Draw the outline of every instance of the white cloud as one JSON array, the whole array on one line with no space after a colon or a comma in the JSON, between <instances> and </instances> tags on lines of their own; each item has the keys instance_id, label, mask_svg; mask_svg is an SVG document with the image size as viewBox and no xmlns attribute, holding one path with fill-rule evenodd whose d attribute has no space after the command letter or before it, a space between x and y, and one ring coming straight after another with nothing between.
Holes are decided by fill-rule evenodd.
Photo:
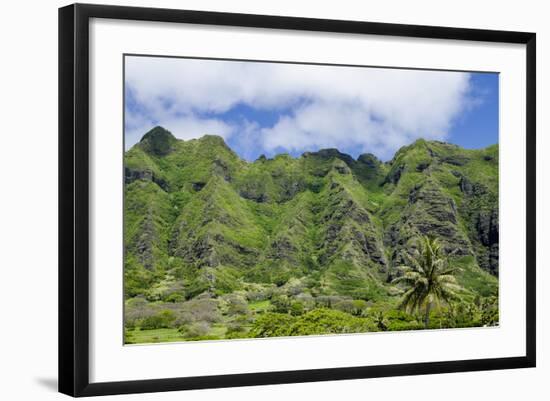
<instances>
[{"instance_id":1,"label":"white cloud","mask_svg":"<svg viewBox=\"0 0 550 401\"><path fill-rule=\"evenodd\" d=\"M200 137L206 134L214 134L227 138L231 135L234 128L233 127L218 119L202 119L192 116L187 116L180 118L174 118L160 122L159 124L173 133L176 137L187 140Z\"/></svg>"},{"instance_id":2,"label":"white cloud","mask_svg":"<svg viewBox=\"0 0 550 401\"><path fill-rule=\"evenodd\" d=\"M285 149L289 151L301 151L309 149L326 148L331 147L340 149L351 148L378 154L385 153L387 147L401 146L404 142L399 132L372 118L370 114L365 112L360 104L348 104L337 102L325 102L317 101L296 109L293 115L281 118L274 127L262 129L264 146L270 151L277 149Z\"/></svg>"},{"instance_id":3,"label":"white cloud","mask_svg":"<svg viewBox=\"0 0 550 401\"><path fill-rule=\"evenodd\" d=\"M130 57L126 62L126 79L136 101L145 108L150 120L164 124L180 138L196 137L206 133L214 133L228 138L234 135L242 135L238 142L244 144L244 138L253 134L256 139L255 146L263 147L267 153L274 150L303 151L321 147L356 148L388 157L398 148L419 138L445 139L453 121L472 101L470 95L470 76L466 73L451 72L321 66L161 58ZM231 126L215 117L242 103L258 109L287 111L273 127L246 126L251 122ZM198 118L208 112L209 119Z\"/></svg>"}]
</instances>

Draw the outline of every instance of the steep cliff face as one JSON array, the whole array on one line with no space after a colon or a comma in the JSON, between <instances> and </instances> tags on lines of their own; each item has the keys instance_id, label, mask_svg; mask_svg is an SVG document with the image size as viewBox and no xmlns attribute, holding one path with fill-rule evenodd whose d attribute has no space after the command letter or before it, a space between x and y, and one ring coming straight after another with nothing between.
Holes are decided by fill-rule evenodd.
<instances>
[{"instance_id":1,"label":"steep cliff face","mask_svg":"<svg viewBox=\"0 0 550 401\"><path fill-rule=\"evenodd\" d=\"M218 294L239 290L252 283L284 284L293 278L304 278L312 293L349 295L355 298L379 300L392 294L391 278L395 275L403 253L415 245L415 239L421 234L434 235L440 239L449 255L466 268L461 281L483 288L486 283L494 285L498 270L498 149L497 145L481 150L466 150L447 143L420 140L399 150L390 162L384 163L371 154L360 155L357 160L334 149L307 152L297 159L283 154L270 159L262 157L250 164L242 160L218 137L208 136L188 141L178 140L160 126L145 135L125 156L125 273L131 295L162 281L168 273L179 281L178 287L188 298L203 292Z\"/></svg>"}]
</instances>

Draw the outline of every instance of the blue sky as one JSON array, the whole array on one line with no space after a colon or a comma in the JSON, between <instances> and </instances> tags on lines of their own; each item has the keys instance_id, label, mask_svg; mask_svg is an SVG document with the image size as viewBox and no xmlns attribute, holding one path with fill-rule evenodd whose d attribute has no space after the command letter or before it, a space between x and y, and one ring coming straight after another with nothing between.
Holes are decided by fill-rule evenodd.
<instances>
[{"instance_id":1,"label":"blue sky","mask_svg":"<svg viewBox=\"0 0 550 401\"><path fill-rule=\"evenodd\" d=\"M499 129L499 75L495 73L471 73L471 95L475 100L470 110L466 110L462 115L457 118L451 128L448 141L469 149L476 149L481 148L498 143Z\"/></svg>"},{"instance_id":2,"label":"blue sky","mask_svg":"<svg viewBox=\"0 0 550 401\"><path fill-rule=\"evenodd\" d=\"M332 147L356 157L360 154L370 152L387 161L399 148L419 138L443 140L468 148L481 148L498 142L498 74L328 66L289 64L127 56L125 60L125 148L130 148L153 126L162 125L179 138L186 140L209 134L219 135L244 159L253 160L263 154L269 157L284 152L297 156L304 152Z\"/></svg>"}]
</instances>

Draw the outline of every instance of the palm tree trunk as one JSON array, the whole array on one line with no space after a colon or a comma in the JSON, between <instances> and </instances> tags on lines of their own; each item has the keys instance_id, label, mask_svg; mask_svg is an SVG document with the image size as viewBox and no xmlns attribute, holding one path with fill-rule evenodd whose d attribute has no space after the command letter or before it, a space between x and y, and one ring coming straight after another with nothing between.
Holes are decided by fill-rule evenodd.
<instances>
[{"instance_id":1,"label":"palm tree trunk","mask_svg":"<svg viewBox=\"0 0 550 401\"><path fill-rule=\"evenodd\" d=\"M430 301L426 304L426 308L424 322L425 328L427 329L429 325L430 316L431 306L432 306Z\"/></svg>"}]
</instances>

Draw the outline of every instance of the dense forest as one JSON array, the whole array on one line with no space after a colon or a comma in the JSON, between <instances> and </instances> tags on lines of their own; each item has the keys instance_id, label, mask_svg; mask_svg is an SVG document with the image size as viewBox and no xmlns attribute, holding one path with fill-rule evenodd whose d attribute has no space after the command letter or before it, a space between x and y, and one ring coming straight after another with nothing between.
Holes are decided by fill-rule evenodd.
<instances>
[{"instance_id":1,"label":"dense forest","mask_svg":"<svg viewBox=\"0 0 550 401\"><path fill-rule=\"evenodd\" d=\"M391 161L383 162L368 152L355 159L332 148L306 153L297 158L283 153L272 158L260 157L252 163L242 160L220 137L208 135L183 142L161 127L155 127L125 154L125 225L124 229L125 343L265 337L484 326L498 325L498 145L472 151L444 142L420 140L399 149Z\"/></svg>"}]
</instances>

